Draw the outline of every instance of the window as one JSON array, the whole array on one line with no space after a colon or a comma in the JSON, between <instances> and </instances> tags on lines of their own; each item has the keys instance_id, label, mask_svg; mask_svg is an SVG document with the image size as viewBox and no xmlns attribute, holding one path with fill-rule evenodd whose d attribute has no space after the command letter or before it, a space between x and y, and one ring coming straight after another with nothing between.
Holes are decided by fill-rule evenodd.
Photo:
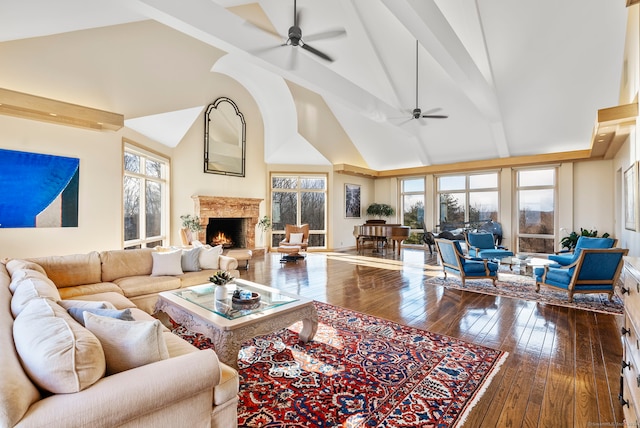
<instances>
[{"instance_id":1,"label":"window","mask_svg":"<svg viewBox=\"0 0 640 428\"><path fill-rule=\"evenodd\" d=\"M278 175L274 174L271 178L272 247L278 247L279 243L285 236L285 224L309 224L310 233L309 240L309 247L319 247L326 248L326 223L327 201L327 175Z\"/></svg>"},{"instance_id":2,"label":"window","mask_svg":"<svg viewBox=\"0 0 640 428\"><path fill-rule=\"evenodd\" d=\"M556 173L555 167L545 169L525 169L516 171L516 183L518 214L517 246L519 252L536 253L554 253Z\"/></svg>"},{"instance_id":3,"label":"window","mask_svg":"<svg viewBox=\"0 0 640 428\"><path fill-rule=\"evenodd\" d=\"M401 179L401 201L402 225L411 227L411 234L409 238L405 240L405 243L416 244L421 244L424 225L425 193L425 177L418 178Z\"/></svg>"},{"instance_id":4,"label":"window","mask_svg":"<svg viewBox=\"0 0 640 428\"><path fill-rule=\"evenodd\" d=\"M498 172L478 173L474 174L441 176L437 178L438 215L440 230L451 230L468 226L475 228L489 220L497 221L499 200L498 183Z\"/></svg>"},{"instance_id":5,"label":"window","mask_svg":"<svg viewBox=\"0 0 640 428\"><path fill-rule=\"evenodd\" d=\"M166 239L168 214L168 160L157 155L150 153L130 144L125 144L124 151L123 203L124 219L124 249L151 247L163 245Z\"/></svg>"}]
</instances>

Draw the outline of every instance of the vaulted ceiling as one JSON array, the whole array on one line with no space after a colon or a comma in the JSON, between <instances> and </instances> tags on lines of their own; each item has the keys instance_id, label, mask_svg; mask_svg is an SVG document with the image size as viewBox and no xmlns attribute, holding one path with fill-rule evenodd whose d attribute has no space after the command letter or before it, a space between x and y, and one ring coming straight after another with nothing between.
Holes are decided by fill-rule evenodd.
<instances>
[{"instance_id":1,"label":"vaulted ceiling","mask_svg":"<svg viewBox=\"0 0 640 428\"><path fill-rule=\"evenodd\" d=\"M619 104L627 12L624 0L541 0L533 2L497 0L297 0L303 40L334 58L332 63L297 47L281 46L294 19L293 0L112 0L26 0L0 3L0 87L117 111L125 115L125 124L168 145L176 145L209 100L192 88L216 87L216 79L234 79L254 96L264 119L266 162L324 164L348 163L357 167L384 170L590 149L596 110ZM338 143L314 136L307 123L297 123L303 98L329 112L331 124L346 136ZM416 105L424 112L449 116L445 119L410 119ZM315 40L312 36L339 29L347 31L345 36ZM416 94L416 40L418 44L418 90ZM78 73L75 79L62 80L61 73ZM114 57L112 46L121 46L121 57Z\"/></svg>"}]
</instances>

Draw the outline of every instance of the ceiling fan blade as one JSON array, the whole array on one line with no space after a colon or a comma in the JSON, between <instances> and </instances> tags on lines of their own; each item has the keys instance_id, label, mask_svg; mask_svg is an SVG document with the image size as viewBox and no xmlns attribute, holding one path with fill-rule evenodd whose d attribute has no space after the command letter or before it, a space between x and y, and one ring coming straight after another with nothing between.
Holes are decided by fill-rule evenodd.
<instances>
[{"instance_id":1,"label":"ceiling fan blade","mask_svg":"<svg viewBox=\"0 0 640 428\"><path fill-rule=\"evenodd\" d=\"M423 112L425 114L432 114L442 110L442 108L438 108L433 108Z\"/></svg>"},{"instance_id":2,"label":"ceiling fan blade","mask_svg":"<svg viewBox=\"0 0 640 428\"><path fill-rule=\"evenodd\" d=\"M301 40L299 46L308 51L330 62L333 62L333 59L326 54L314 48L307 44L303 44Z\"/></svg>"},{"instance_id":3,"label":"ceiling fan blade","mask_svg":"<svg viewBox=\"0 0 640 428\"><path fill-rule=\"evenodd\" d=\"M423 115L420 117L424 118L441 119L445 119L449 117L448 115L430 115L426 114L428 115Z\"/></svg>"},{"instance_id":4,"label":"ceiling fan blade","mask_svg":"<svg viewBox=\"0 0 640 428\"><path fill-rule=\"evenodd\" d=\"M337 29L335 30L331 30L320 33L314 34L309 36L305 36L305 41L314 41L327 39L332 38L336 38L346 36L346 29Z\"/></svg>"}]
</instances>

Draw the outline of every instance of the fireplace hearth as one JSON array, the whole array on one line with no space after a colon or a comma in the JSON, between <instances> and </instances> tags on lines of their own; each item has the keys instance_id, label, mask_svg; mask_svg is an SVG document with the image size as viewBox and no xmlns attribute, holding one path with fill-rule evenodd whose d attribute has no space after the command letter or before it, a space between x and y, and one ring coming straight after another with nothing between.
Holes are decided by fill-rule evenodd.
<instances>
[{"instance_id":1,"label":"fireplace hearth","mask_svg":"<svg viewBox=\"0 0 640 428\"><path fill-rule=\"evenodd\" d=\"M199 241L214 245L213 240L220 240L220 244L225 248L245 248L254 250L254 256L256 253L255 249L256 227L259 217L259 206L263 199L226 197L202 196L197 195L192 197L194 201L194 211L200 218L201 225L203 229L198 236ZM218 236L221 232L225 237Z\"/></svg>"}]
</instances>

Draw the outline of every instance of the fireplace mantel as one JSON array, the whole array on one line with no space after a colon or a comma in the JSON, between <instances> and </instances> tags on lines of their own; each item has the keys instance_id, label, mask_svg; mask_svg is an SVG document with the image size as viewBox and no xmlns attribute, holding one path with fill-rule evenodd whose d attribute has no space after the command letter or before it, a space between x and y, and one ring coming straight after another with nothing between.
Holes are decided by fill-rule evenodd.
<instances>
[{"instance_id":1,"label":"fireplace mantel","mask_svg":"<svg viewBox=\"0 0 640 428\"><path fill-rule=\"evenodd\" d=\"M259 220L259 205L264 199L254 198L221 197L196 195L191 197L194 201L194 211L199 216L202 229L198 234L198 240L204 241L205 237L204 235L210 218L246 218L252 227L248 227L246 236L247 248L251 249L255 248L255 226Z\"/></svg>"}]
</instances>

